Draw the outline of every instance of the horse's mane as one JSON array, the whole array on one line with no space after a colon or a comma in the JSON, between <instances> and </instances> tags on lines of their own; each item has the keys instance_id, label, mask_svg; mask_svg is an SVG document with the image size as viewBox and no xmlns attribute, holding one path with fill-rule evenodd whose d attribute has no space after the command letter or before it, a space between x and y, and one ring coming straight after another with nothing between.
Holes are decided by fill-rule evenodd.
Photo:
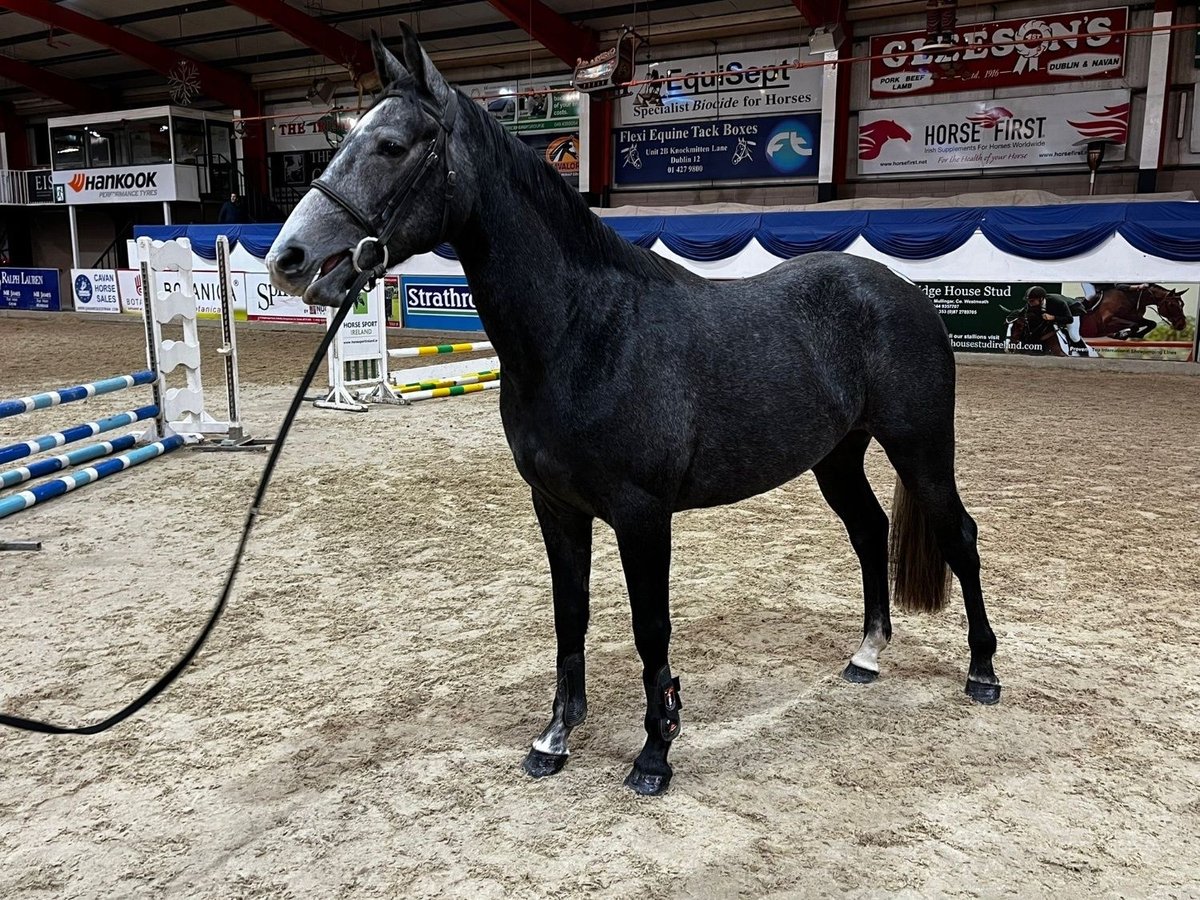
<instances>
[{"instance_id":1,"label":"horse's mane","mask_svg":"<svg viewBox=\"0 0 1200 900\"><path fill-rule=\"evenodd\" d=\"M570 226L557 230L570 245L573 257L625 271L643 279L677 281L680 271L660 256L628 242L593 213L579 192L570 187L553 168L530 147L514 137L481 106L459 90L460 110L475 118L484 139L477 162L480 171L501 173L512 182L514 188L532 199L551 224L556 220Z\"/></svg>"}]
</instances>

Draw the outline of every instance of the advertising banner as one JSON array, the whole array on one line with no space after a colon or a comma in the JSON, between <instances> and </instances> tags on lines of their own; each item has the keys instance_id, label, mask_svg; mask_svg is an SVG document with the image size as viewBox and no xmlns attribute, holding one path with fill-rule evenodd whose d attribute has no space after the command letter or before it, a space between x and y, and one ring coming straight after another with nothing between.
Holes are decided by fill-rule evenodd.
<instances>
[{"instance_id":1,"label":"advertising banner","mask_svg":"<svg viewBox=\"0 0 1200 900\"><path fill-rule=\"evenodd\" d=\"M217 271L193 271L193 290L196 297L198 318L207 319L220 318L219 279ZM144 308L141 274L140 270L117 270L121 308L123 312L141 315ZM246 272L232 272L233 303L235 320L242 321L247 319ZM173 280L175 273L159 273L159 291L174 290L179 282Z\"/></svg>"},{"instance_id":2,"label":"advertising banner","mask_svg":"<svg viewBox=\"0 0 1200 900\"><path fill-rule=\"evenodd\" d=\"M54 171L52 175L53 183L64 185L67 205L106 203L172 201L178 199L196 199L177 196L174 166L168 164L152 166L123 166L95 169Z\"/></svg>"},{"instance_id":3,"label":"advertising banner","mask_svg":"<svg viewBox=\"0 0 1200 900\"><path fill-rule=\"evenodd\" d=\"M518 139L531 147L565 179L573 188L578 188L580 165L580 144L578 131L562 132L523 133L516 135Z\"/></svg>"},{"instance_id":4,"label":"advertising banner","mask_svg":"<svg viewBox=\"0 0 1200 900\"><path fill-rule=\"evenodd\" d=\"M1178 361L1192 361L1196 333L1198 284L1135 282L1131 284L1032 282L926 282L918 284L941 313L955 351ZM1064 312L1058 299L1047 300L1042 310L1031 310L1026 316L1026 291L1037 284L1053 298L1059 298L1078 326L1079 346L1071 346L1071 329L1046 320L1045 316ZM1009 330L1012 319L1023 320L1016 330Z\"/></svg>"},{"instance_id":5,"label":"advertising banner","mask_svg":"<svg viewBox=\"0 0 1200 900\"><path fill-rule=\"evenodd\" d=\"M121 310L117 279L115 270L72 269L71 274L75 312L119 314Z\"/></svg>"},{"instance_id":6,"label":"advertising banner","mask_svg":"<svg viewBox=\"0 0 1200 900\"><path fill-rule=\"evenodd\" d=\"M452 331L482 331L483 327L478 317L470 289L464 277L401 275L399 285L401 302L402 322L405 327Z\"/></svg>"},{"instance_id":7,"label":"advertising banner","mask_svg":"<svg viewBox=\"0 0 1200 900\"><path fill-rule=\"evenodd\" d=\"M806 113L793 116L650 125L616 130L615 184L623 185L723 181L815 178L818 171L820 123L820 114Z\"/></svg>"},{"instance_id":8,"label":"advertising banner","mask_svg":"<svg viewBox=\"0 0 1200 900\"><path fill-rule=\"evenodd\" d=\"M474 85L464 89L470 97L482 106L508 130L515 134L550 132L578 131L580 95L573 87L571 74Z\"/></svg>"},{"instance_id":9,"label":"advertising banner","mask_svg":"<svg viewBox=\"0 0 1200 900\"><path fill-rule=\"evenodd\" d=\"M956 32L959 49L933 55L920 52L928 37L921 31L871 37L870 93L873 98L953 92L1003 87L1072 84L1083 81L1118 78L1124 73L1126 35L1113 33L1128 28L1128 8L1117 7L1083 12L1049 14L1040 12L1030 17L958 26Z\"/></svg>"},{"instance_id":10,"label":"advertising banner","mask_svg":"<svg viewBox=\"0 0 1200 900\"><path fill-rule=\"evenodd\" d=\"M251 321L272 322L298 322L324 324L326 320L324 308L310 305L303 302L301 298L282 293L271 284L269 275L262 273L240 273L246 282L247 316Z\"/></svg>"},{"instance_id":11,"label":"advertising banner","mask_svg":"<svg viewBox=\"0 0 1200 900\"><path fill-rule=\"evenodd\" d=\"M60 311L59 269L19 268L0 268L0 309L36 310L41 311Z\"/></svg>"},{"instance_id":12,"label":"advertising banner","mask_svg":"<svg viewBox=\"0 0 1200 900\"><path fill-rule=\"evenodd\" d=\"M377 285L371 292L362 291L354 307L348 314L341 327L338 338L340 348L339 355L343 362L359 360L376 360L380 358L383 336L380 324L380 305L383 301L383 290L381 285Z\"/></svg>"},{"instance_id":13,"label":"advertising banner","mask_svg":"<svg viewBox=\"0 0 1200 900\"><path fill-rule=\"evenodd\" d=\"M858 172L865 175L940 172L949 170L1086 164L1087 143L1097 140L1109 141L1105 159L1123 160L1128 139L1130 94L1127 90L1071 92L1038 96L862 111L859 115Z\"/></svg>"},{"instance_id":14,"label":"advertising banner","mask_svg":"<svg viewBox=\"0 0 1200 900\"><path fill-rule=\"evenodd\" d=\"M55 202L51 170L32 170L25 173L28 198L30 203L36 203L47 204Z\"/></svg>"},{"instance_id":15,"label":"advertising banner","mask_svg":"<svg viewBox=\"0 0 1200 900\"><path fill-rule=\"evenodd\" d=\"M774 50L736 52L639 64L635 72L635 81L669 78L666 82L636 86L632 95L622 98L617 106L617 124L624 126L743 116L819 110L821 105L822 66L811 66L801 69L781 69L747 72L743 70L794 64L800 61L811 63L818 58L805 55L802 61L797 47Z\"/></svg>"},{"instance_id":16,"label":"advertising banner","mask_svg":"<svg viewBox=\"0 0 1200 900\"><path fill-rule=\"evenodd\" d=\"M268 135L269 149L274 152L290 151L331 150L340 142L339 136L344 136L356 124L358 117L354 111L342 109L332 110L327 106L319 107L309 106L275 105L270 108L270 112L277 116ZM334 141L332 144L327 134L334 131ZM294 118L286 118L285 114L294 112Z\"/></svg>"}]
</instances>

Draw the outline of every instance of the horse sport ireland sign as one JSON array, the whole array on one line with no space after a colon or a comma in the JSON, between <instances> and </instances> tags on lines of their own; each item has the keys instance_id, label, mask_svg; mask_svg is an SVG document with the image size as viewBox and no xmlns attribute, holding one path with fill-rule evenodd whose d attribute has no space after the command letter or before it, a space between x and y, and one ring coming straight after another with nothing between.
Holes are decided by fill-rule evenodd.
<instances>
[{"instance_id":1,"label":"horse sport ireland sign","mask_svg":"<svg viewBox=\"0 0 1200 900\"><path fill-rule=\"evenodd\" d=\"M930 54L921 51L928 37L920 31L871 37L870 90L871 98L886 98L901 95L947 93L987 88L1046 85L1071 85L1082 81L1119 78L1124 73L1126 36L1122 33L1128 26L1128 10L1125 6L1081 12L1054 14L1038 13L1025 18L959 25L956 30L958 48L950 52Z\"/></svg>"}]
</instances>

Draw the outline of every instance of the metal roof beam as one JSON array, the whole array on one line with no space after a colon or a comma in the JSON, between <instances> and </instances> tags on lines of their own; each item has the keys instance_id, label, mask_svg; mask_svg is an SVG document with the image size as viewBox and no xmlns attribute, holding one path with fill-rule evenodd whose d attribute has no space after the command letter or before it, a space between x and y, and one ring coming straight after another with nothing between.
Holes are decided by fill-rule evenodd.
<instances>
[{"instance_id":1,"label":"metal roof beam","mask_svg":"<svg viewBox=\"0 0 1200 900\"><path fill-rule=\"evenodd\" d=\"M90 112L112 108L111 100L106 94L86 84L72 80L21 61L0 55L0 77L20 84L44 96L83 112Z\"/></svg>"},{"instance_id":2,"label":"metal roof beam","mask_svg":"<svg viewBox=\"0 0 1200 900\"><path fill-rule=\"evenodd\" d=\"M356 81L361 75L375 71L373 56L369 45L314 18L280 0L227 0L232 4L268 22L308 47L317 51L333 62L348 69Z\"/></svg>"},{"instance_id":3,"label":"metal roof beam","mask_svg":"<svg viewBox=\"0 0 1200 900\"><path fill-rule=\"evenodd\" d=\"M47 0L0 0L0 7L90 40L136 60L168 77L183 63L189 63L196 68L204 94L233 108L245 108L254 106L256 101L248 80L214 68L205 63L177 53L151 41Z\"/></svg>"},{"instance_id":4,"label":"metal roof beam","mask_svg":"<svg viewBox=\"0 0 1200 900\"><path fill-rule=\"evenodd\" d=\"M488 0L491 6L525 31L554 55L573 68L580 59L588 59L595 56L598 51L597 36L592 30L576 25L538 0Z\"/></svg>"}]
</instances>

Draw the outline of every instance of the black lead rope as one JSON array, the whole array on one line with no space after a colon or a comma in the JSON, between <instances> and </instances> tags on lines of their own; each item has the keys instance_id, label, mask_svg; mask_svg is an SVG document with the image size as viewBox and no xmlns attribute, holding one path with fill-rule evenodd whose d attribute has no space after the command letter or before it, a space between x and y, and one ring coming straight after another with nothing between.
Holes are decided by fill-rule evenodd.
<instances>
[{"instance_id":1,"label":"black lead rope","mask_svg":"<svg viewBox=\"0 0 1200 900\"><path fill-rule=\"evenodd\" d=\"M361 273L348 291L342 306L338 309L291 402L264 468L245 521L238 546L218 601L203 628L181 659L149 688L125 707L101 721L92 725L71 727L0 713L0 725L24 730L49 734L77 734L90 735L103 732L138 712L160 694L188 667L205 643L221 616L231 595L252 530L257 520L265 494L291 428L311 384L322 364L333 340L362 289L383 275L383 265Z\"/></svg>"},{"instance_id":2,"label":"black lead rope","mask_svg":"<svg viewBox=\"0 0 1200 900\"><path fill-rule=\"evenodd\" d=\"M388 245L415 198L414 189L438 162L443 162L445 174L442 236L448 233L455 174L450 168L446 152L448 137L457 113L457 96L452 90L441 113L424 103L427 112L438 124L438 134L431 142L422 163L401 185L394 200L385 209L385 220L376 224L337 190L319 179L312 184L348 213L368 234L352 252L351 261L358 275L346 294L310 364L281 424L279 432L266 463L246 519L238 546L219 599L203 629L180 660L153 685L125 707L102 721L88 726L68 727L0 713L0 725L47 734L95 734L105 731L139 711L167 688L189 665L203 646L227 605L254 525L285 441L307 392L337 333L363 288L375 284L388 268ZM392 86L384 97L397 95L398 86ZM362 261L365 254L375 257L368 266Z\"/></svg>"}]
</instances>

